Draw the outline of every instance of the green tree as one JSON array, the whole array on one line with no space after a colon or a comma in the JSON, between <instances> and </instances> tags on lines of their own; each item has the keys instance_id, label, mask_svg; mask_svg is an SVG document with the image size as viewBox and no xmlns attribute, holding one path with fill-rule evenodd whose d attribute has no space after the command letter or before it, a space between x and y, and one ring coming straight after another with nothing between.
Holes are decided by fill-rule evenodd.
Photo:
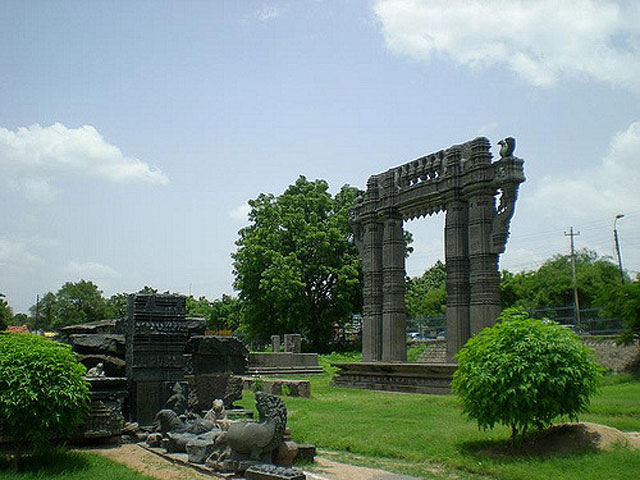
<instances>
[{"instance_id":1,"label":"green tree","mask_svg":"<svg viewBox=\"0 0 640 480\"><path fill-rule=\"evenodd\" d=\"M206 319L210 317L212 309L211 303L206 297L202 296L196 300L193 296L188 296L186 299L186 307L188 316L197 317L202 317Z\"/></svg>"},{"instance_id":2,"label":"green tree","mask_svg":"<svg viewBox=\"0 0 640 480\"><path fill-rule=\"evenodd\" d=\"M16 315L15 313L9 324L12 325L29 325L31 324L31 320L27 314L23 313L17 313Z\"/></svg>"},{"instance_id":3,"label":"green tree","mask_svg":"<svg viewBox=\"0 0 640 480\"><path fill-rule=\"evenodd\" d=\"M266 341L270 335L299 332L303 334L315 351L324 351L332 334L334 323L340 324L361 308L360 271L356 248L353 242L353 235L347 221L347 210L354 201L357 189L345 185L333 198L328 191L328 184L323 180L309 181L302 175L294 184L288 187L282 195L262 194L250 201L251 211L249 215L250 225L240 230L234 260L235 287L244 306L244 326L250 339Z\"/></svg>"},{"instance_id":4,"label":"green tree","mask_svg":"<svg viewBox=\"0 0 640 480\"><path fill-rule=\"evenodd\" d=\"M594 361L592 351L582 343L578 336L565 327L547 320L532 320L525 311L514 308L503 311L496 325L485 329L471 338L457 354L458 367L453 377L452 390L461 397L464 413L470 418L476 420L481 429L492 429L497 423L511 427L512 440L523 436L532 428L540 429L549 426L555 418L566 415L574 419L589 406L590 397L594 394L602 368Z\"/></svg>"},{"instance_id":5,"label":"green tree","mask_svg":"<svg viewBox=\"0 0 640 480\"><path fill-rule=\"evenodd\" d=\"M208 328L214 330L226 330L226 329L234 331L238 329L242 321L242 302L237 298L224 294L223 294L221 298L214 300L211 304L211 311L207 321Z\"/></svg>"},{"instance_id":6,"label":"green tree","mask_svg":"<svg viewBox=\"0 0 640 480\"><path fill-rule=\"evenodd\" d=\"M0 331L6 329L7 325L9 325L11 320L13 316L13 312L12 309L6 300L5 295L0 293Z\"/></svg>"},{"instance_id":7,"label":"green tree","mask_svg":"<svg viewBox=\"0 0 640 480\"><path fill-rule=\"evenodd\" d=\"M45 331L52 330L58 322L56 305L57 299L55 294L51 292L48 292L42 296L37 304L30 307L29 311L32 322L32 326L36 329Z\"/></svg>"},{"instance_id":8,"label":"green tree","mask_svg":"<svg viewBox=\"0 0 640 480\"><path fill-rule=\"evenodd\" d=\"M86 372L85 368L78 362L70 346L31 334L17 334L1 333L0 338L0 429L3 435L29 447L43 447L49 440L70 434L81 424L88 409L89 387L83 376Z\"/></svg>"},{"instance_id":9,"label":"green tree","mask_svg":"<svg viewBox=\"0 0 640 480\"><path fill-rule=\"evenodd\" d=\"M406 307L409 318L417 319L441 315L445 312L446 304L446 288L445 283L446 275L445 266L439 259L434 265L425 271L423 275L419 277L407 278L405 300Z\"/></svg>"},{"instance_id":10,"label":"green tree","mask_svg":"<svg viewBox=\"0 0 640 480\"><path fill-rule=\"evenodd\" d=\"M54 306L55 313L54 320L52 327L56 328L83 323L101 320L106 318L108 311L107 302L102 296L102 291L91 281L81 280L75 283L67 282L61 287L56 294L56 300Z\"/></svg>"},{"instance_id":11,"label":"green tree","mask_svg":"<svg viewBox=\"0 0 640 480\"><path fill-rule=\"evenodd\" d=\"M611 289L603 295L607 314L622 320L624 325L625 329L621 337L623 343L631 343L640 337L640 274L634 281L619 285L619 287Z\"/></svg>"},{"instance_id":12,"label":"green tree","mask_svg":"<svg viewBox=\"0 0 640 480\"><path fill-rule=\"evenodd\" d=\"M566 256L558 255L546 261L537 271L529 271L512 274L508 272L502 272L500 288L503 307L517 306L533 309L573 305L573 286L570 259ZM600 307L605 307L606 299L605 293L612 288L618 288L620 281L619 272L615 264L605 257L600 257L594 252L585 248L576 253L576 274L578 295L581 308Z\"/></svg>"},{"instance_id":13,"label":"green tree","mask_svg":"<svg viewBox=\"0 0 640 480\"><path fill-rule=\"evenodd\" d=\"M111 318L122 318L127 315L128 303L128 294L124 293L118 293L112 295L107 301L107 316Z\"/></svg>"}]
</instances>

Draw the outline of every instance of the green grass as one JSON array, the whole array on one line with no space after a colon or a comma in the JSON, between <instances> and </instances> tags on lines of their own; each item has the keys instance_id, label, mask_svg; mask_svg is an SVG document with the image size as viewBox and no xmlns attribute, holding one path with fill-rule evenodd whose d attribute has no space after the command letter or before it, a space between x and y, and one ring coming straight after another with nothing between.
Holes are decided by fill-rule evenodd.
<instances>
[{"instance_id":1,"label":"green grass","mask_svg":"<svg viewBox=\"0 0 640 480\"><path fill-rule=\"evenodd\" d=\"M96 454L57 449L47 454L22 458L18 465L6 456L0 456L0 479L5 480L134 480L153 480L152 477L142 475L122 465Z\"/></svg>"},{"instance_id":2,"label":"green grass","mask_svg":"<svg viewBox=\"0 0 640 480\"><path fill-rule=\"evenodd\" d=\"M486 432L479 431L476 424L465 420L456 396L420 395L370 391L331 387L329 383L334 370L328 366L331 361L354 361L359 359L358 354L342 354L321 357L320 361L327 373L312 378L312 399L286 397L293 440L312 443L344 458L375 466L381 464L393 470L427 478L476 478L480 476L502 479L572 479L587 480L640 478L640 452L621 449L611 452L574 454L562 457L492 457L476 453L480 450L508 445L509 431L502 427ZM581 416L580 420L606 424L622 430L640 431L640 381L631 377L607 377L604 382L588 413ZM253 396L246 393L241 405L253 409Z\"/></svg>"}]
</instances>

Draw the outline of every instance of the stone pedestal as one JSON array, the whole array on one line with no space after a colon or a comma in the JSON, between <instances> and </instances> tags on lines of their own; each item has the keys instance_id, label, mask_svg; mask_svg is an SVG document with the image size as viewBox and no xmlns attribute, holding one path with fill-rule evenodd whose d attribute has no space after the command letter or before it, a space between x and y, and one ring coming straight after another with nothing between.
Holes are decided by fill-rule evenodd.
<instances>
[{"instance_id":1,"label":"stone pedestal","mask_svg":"<svg viewBox=\"0 0 640 480\"><path fill-rule=\"evenodd\" d=\"M89 414L86 421L81 428L80 436L84 439L97 439L120 435L124 424L124 419L123 412L124 402L127 396L127 385L126 378L122 377L85 377L91 386L90 395L90 399Z\"/></svg>"},{"instance_id":2,"label":"stone pedestal","mask_svg":"<svg viewBox=\"0 0 640 480\"><path fill-rule=\"evenodd\" d=\"M442 363L438 364L429 364L390 362L361 362L357 363L339 363L331 364L339 369L331 384L336 386L375 390L380 390L410 393L441 394L449 394L453 374L457 366L453 364Z\"/></svg>"}]
</instances>

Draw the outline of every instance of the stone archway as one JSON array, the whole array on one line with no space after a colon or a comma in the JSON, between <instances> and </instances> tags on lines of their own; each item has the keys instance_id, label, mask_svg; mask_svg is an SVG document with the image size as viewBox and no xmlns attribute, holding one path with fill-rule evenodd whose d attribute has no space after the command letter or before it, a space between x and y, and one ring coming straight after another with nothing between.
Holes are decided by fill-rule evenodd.
<instances>
[{"instance_id":1,"label":"stone archway","mask_svg":"<svg viewBox=\"0 0 640 480\"><path fill-rule=\"evenodd\" d=\"M445 247L447 306L447 358L449 362L470 337L485 327L493 324L500 311L498 256L504 252L520 183L524 181L523 160L514 156L515 141L512 137L501 141L500 159L492 163L489 139L481 137L422 157L368 178L366 191L356 199L349 218L359 251L364 275L363 294L363 362L406 362L404 287L405 278L403 221L445 211Z\"/></svg>"}]
</instances>

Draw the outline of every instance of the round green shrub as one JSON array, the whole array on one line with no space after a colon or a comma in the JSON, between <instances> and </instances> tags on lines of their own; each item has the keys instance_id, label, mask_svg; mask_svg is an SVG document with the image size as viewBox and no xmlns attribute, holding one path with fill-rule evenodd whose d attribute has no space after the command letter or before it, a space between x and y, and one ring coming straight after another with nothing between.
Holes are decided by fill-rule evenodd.
<instances>
[{"instance_id":1,"label":"round green shrub","mask_svg":"<svg viewBox=\"0 0 640 480\"><path fill-rule=\"evenodd\" d=\"M464 412L469 418L476 420L480 429L492 429L497 423L511 427L513 441L533 428L538 429L548 427L555 418L566 415L573 420L588 407L591 396L595 393L602 368L594 361L592 351L581 342L578 336L565 327L551 321L530 319L526 312L516 309L508 309L503 312L494 326L483 330L469 340L457 354L458 368L453 377L452 390L461 398Z\"/></svg>"},{"instance_id":2,"label":"round green shrub","mask_svg":"<svg viewBox=\"0 0 640 480\"><path fill-rule=\"evenodd\" d=\"M88 410L89 394L89 386L83 377L86 372L85 367L79 363L69 346L32 334L19 334L1 333L0 338L0 435L20 445L39 448L47 444L48 440L70 434L82 423Z\"/></svg>"}]
</instances>

